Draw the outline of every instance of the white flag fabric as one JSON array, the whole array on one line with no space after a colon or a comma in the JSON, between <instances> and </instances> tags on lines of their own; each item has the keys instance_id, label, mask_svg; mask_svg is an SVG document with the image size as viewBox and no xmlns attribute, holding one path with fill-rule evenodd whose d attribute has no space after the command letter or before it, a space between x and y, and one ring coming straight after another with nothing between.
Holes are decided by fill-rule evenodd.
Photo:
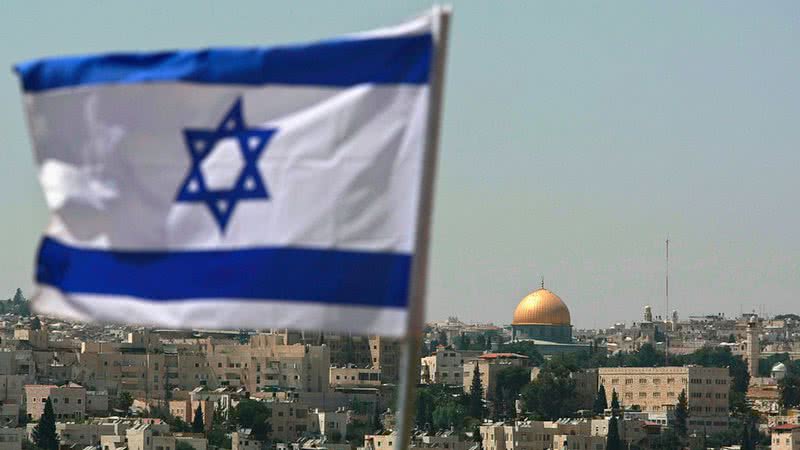
<instances>
[{"instance_id":1,"label":"white flag fabric","mask_svg":"<svg viewBox=\"0 0 800 450\"><path fill-rule=\"evenodd\" d=\"M303 45L262 48L231 48L50 58L17 64L39 175L52 218L40 245L35 276L38 287L33 306L37 312L79 321L104 321L181 328L270 328L319 329L398 336L406 333L428 113L429 82L435 49L430 15L401 26Z\"/></svg>"}]
</instances>

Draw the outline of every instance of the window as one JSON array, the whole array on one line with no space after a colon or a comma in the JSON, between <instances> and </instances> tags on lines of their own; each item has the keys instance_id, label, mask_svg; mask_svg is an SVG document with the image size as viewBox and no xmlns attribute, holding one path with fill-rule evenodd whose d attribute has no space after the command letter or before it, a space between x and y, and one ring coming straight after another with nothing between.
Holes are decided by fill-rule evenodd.
<instances>
[{"instance_id":1,"label":"window","mask_svg":"<svg viewBox=\"0 0 800 450\"><path fill-rule=\"evenodd\" d=\"M80 399L77 399L77 404L82 404L82 399L78 398Z\"/></svg>"},{"instance_id":2,"label":"window","mask_svg":"<svg viewBox=\"0 0 800 450\"><path fill-rule=\"evenodd\" d=\"M628 378L625 380L625 384L628 385L633 384L633 380L632 378Z\"/></svg>"},{"instance_id":3,"label":"window","mask_svg":"<svg viewBox=\"0 0 800 450\"><path fill-rule=\"evenodd\" d=\"M64 404L69 404L69 400L71 399L67 398L64 398Z\"/></svg>"},{"instance_id":4,"label":"window","mask_svg":"<svg viewBox=\"0 0 800 450\"><path fill-rule=\"evenodd\" d=\"M640 378L639 380L639 384L645 384L647 383L647 379L645 378Z\"/></svg>"}]
</instances>

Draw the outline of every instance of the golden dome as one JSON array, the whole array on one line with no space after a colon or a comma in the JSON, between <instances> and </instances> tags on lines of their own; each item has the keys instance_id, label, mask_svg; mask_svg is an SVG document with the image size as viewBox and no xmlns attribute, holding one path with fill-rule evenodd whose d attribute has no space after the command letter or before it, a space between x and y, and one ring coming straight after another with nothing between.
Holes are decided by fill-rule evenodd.
<instances>
[{"instance_id":1,"label":"golden dome","mask_svg":"<svg viewBox=\"0 0 800 450\"><path fill-rule=\"evenodd\" d=\"M520 301L514 312L512 325L571 325L570 313L564 302L555 293L543 288L529 294Z\"/></svg>"}]
</instances>

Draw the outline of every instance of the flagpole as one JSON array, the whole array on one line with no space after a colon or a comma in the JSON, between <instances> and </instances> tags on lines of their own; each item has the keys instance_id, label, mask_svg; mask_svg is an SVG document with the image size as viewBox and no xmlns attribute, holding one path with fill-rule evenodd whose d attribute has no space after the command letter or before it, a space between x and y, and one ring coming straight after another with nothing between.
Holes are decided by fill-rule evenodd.
<instances>
[{"instance_id":1,"label":"flagpole","mask_svg":"<svg viewBox=\"0 0 800 450\"><path fill-rule=\"evenodd\" d=\"M416 387L419 381L417 366L420 356L421 341L424 324L424 307L425 303L431 227L434 191L434 183L437 163L446 55L449 35L449 27L452 10L450 6L442 6L436 5L434 9L433 31L435 55L431 72L431 86L429 97L428 120L426 134L425 150L422 171L422 184L418 212L418 220L408 323L408 328L402 353L400 389L398 393L400 418L398 425L398 438L394 448L400 450L405 450L411 446L411 431L413 427L415 413Z\"/></svg>"}]
</instances>

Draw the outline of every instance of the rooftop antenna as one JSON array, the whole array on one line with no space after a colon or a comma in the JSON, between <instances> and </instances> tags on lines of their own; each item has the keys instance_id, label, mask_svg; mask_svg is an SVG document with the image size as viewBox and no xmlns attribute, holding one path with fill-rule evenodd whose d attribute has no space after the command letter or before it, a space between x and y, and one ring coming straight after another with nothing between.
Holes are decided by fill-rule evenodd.
<instances>
[{"instance_id":1,"label":"rooftop antenna","mask_svg":"<svg viewBox=\"0 0 800 450\"><path fill-rule=\"evenodd\" d=\"M545 287L545 283L543 275L541 278L541 289L544 289Z\"/></svg>"},{"instance_id":2,"label":"rooftop antenna","mask_svg":"<svg viewBox=\"0 0 800 450\"><path fill-rule=\"evenodd\" d=\"M666 243L666 255L665 263L666 261L665 276L665 301L666 305L665 314L665 366L669 366L669 333L668 335L669 327L669 259L669 239L667 236Z\"/></svg>"}]
</instances>

